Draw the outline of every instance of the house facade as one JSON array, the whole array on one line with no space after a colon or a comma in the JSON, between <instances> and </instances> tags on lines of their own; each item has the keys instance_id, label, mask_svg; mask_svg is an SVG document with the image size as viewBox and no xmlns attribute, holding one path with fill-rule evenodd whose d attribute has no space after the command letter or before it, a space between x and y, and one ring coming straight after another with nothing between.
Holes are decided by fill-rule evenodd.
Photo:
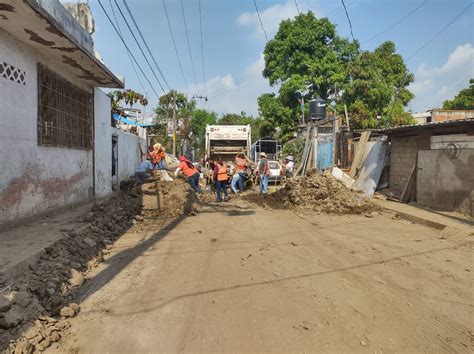
<instances>
[{"instance_id":1,"label":"house facade","mask_svg":"<svg viewBox=\"0 0 474 354\"><path fill-rule=\"evenodd\" d=\"M123 84L95 55L91 36L57 0L3 0L0 7L0 224L8 223L30 215L106 195L111 192L112 137L122 135L110 126L110 100L98 87L122 88ZM133 165L140 160L136 138L133 139Z\"/></svg>"}]
</instances>

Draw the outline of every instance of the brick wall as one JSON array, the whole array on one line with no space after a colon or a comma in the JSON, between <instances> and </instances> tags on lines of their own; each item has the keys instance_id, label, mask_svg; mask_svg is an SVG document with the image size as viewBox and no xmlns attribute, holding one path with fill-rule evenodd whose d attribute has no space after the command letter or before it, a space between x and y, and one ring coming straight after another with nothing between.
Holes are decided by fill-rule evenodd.
<instances>
[{"instance_id":1,"label":"brick wall","mask_svg":"<svg viewBox=\"0 0 474 354\"><path fill-rule=\"evenodd\" d=\"M430 150L430 134L422 134L424 135L419 135L404 137L392 137L391 141L390 156L390 188L394 193L399 194L401 193L410 175L410 173L416 160L417 154L419 150Z\"/></svg>"}]
</instances>

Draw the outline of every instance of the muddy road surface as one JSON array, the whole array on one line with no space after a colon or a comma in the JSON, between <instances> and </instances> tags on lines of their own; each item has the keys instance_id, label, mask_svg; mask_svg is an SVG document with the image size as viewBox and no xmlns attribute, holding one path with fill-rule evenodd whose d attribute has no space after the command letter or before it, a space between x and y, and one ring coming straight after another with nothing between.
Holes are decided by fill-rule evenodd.
<instances>
[{"instance_id":1,"label":"muddy road surface","mask_svg":"<svg viewBox=\"0 0 474 354\"><path fill-rule=\"evenodd\" d=\"M203 205L195 214L164 222L149 218L133 227L115 243L108 258L92 272L80 296L81 313L71 320L71 326L60 341L46 351L52 353L77 352L81 353L148 352L170 353L183 352L351 352L383 353L400 352L473 352L473 277L472 238L469 234L444 236L439 231L398 219L389 214L331 216L327 215L300 215L288 210L267 209L235 198L230 203Z\"/></svg>"}]
</instances>

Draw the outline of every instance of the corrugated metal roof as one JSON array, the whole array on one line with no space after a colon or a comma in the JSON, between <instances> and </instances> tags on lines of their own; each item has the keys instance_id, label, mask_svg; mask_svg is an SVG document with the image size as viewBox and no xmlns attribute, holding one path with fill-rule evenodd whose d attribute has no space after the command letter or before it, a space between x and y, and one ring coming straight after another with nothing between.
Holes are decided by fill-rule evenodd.
<instances>
[{"instance_id":1,"label":"corrugated metal roof","mask_svg":"<svg viewBox=\"0 0 474 354\"><path fill-rule=\"evenodd\" d=\"M474 127L474 118L465 118L467 119L452 120L448 121L436 122L432 122L423 124L411 125L404 125L397 127L381 129L377 129L371 130L372 132L385 133L401 132L413 130L414 131L419 130L432 129L436 129L446 127L458 126L473 125Z\"/></svg>"}]
</instances>

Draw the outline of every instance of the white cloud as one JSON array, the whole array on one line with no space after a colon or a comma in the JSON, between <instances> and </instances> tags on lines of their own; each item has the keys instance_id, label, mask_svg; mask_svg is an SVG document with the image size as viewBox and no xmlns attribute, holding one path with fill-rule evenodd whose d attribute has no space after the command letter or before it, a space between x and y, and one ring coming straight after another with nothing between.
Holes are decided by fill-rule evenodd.
<instances>
[{"instance_id":1,"label":"white cloud","mask_svg":"<svg viewBox=\"0 0 474 354\"><path fill-rule=\"evenodd\" d=\"M462 88L467 87L470 78L474 77L474 47L469 43L457 46L449 56L445 63L438 67L428 68L425 64L421 64L415 74L415 82L411 84L409 88L416 96L410 106L415 111L423 111L432 108L436 108L441 106L443 101L454 97Z\"/></svg>"},{"instance_id":2,"label":"white cloud","mask_svg":"<svg viewBox=\"0 0 474 354\"><path fill-rule=\"evenodd\" d=\"M287 0L287 2L283 4L276 4L264 9L260 8L259 9L260 14L263 24L268 36L271 37L277 32L280 22L287 19L295 17L298 13L295 5L294 0ZM254 37L260 39L266 38L261 27L257 12L245 12L238 17L236 21L237 24L243 27L248 27L252 29ZM316 3L312 0L308 1L302 1L298 0L298 6L301 12L305 12L309 9L313 9L318 8ZM319 16L321 12L317 11L317 15Z\"/></svg>"},{"instance_id":3,"label":"white cloud","mask_svg":"<svg viewBox=\"0 0 474 354\"><path fill-rule=\"evenodd\" d=\"M214 77L206 81L206 89L209 99L208 103L198 102L198 106L213 110L220 114L229 113L239 113L243 111L249 114L256 116L258 112L257 98L264 92L271 92L276 89L270 87L267 80L263 78L262 73L264 66L264 62L263 53L261 53L258 59L244 68L240 78L235 80L232 74L228 74L220 76ZM198 86L202 87L202 84Z\"/></svg>"}]
</instances>

